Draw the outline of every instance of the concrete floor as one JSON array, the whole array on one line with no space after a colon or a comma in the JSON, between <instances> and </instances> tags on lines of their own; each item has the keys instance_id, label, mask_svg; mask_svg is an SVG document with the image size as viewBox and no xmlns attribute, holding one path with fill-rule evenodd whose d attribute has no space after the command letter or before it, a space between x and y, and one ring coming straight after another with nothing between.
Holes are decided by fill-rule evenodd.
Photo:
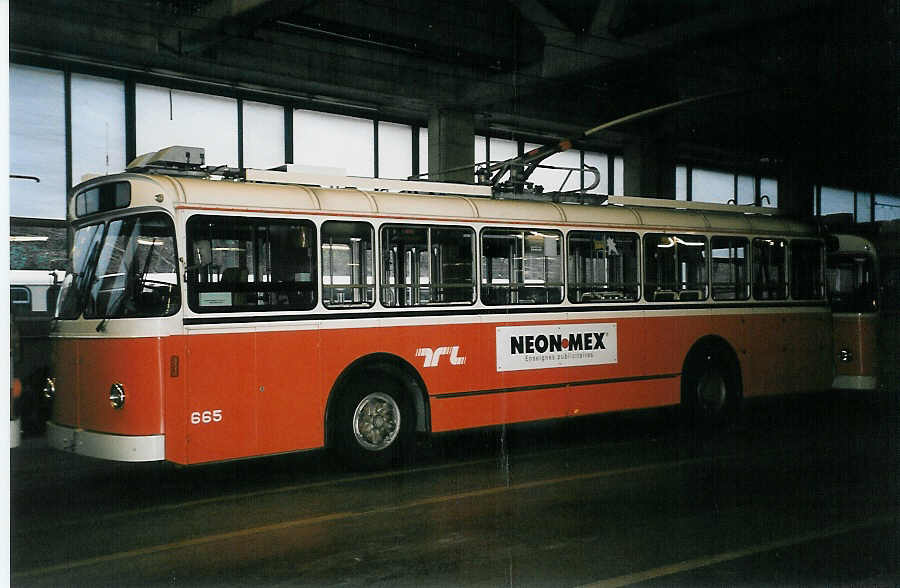
<instances>
[{"instance_id":1,"label":"concrete floor","mask_svg":"<svg viewBox=\"0 0 900 588\"><path fill-rule=\"evenodd\" d=\"M50 451L41 439L29 439L12 452L11 541L12 586L137 585L557 586L674 585L896 585L900 579L900 490L900 420L895 393L876 399L831 393L746 406L739 425L700 439L679 427L667 411L615 415L441 436L420 448L418 464L405 470L373 474L347 473L320 452L178 470L156 464L109 463Z\"/></svg>"}]
</instances>

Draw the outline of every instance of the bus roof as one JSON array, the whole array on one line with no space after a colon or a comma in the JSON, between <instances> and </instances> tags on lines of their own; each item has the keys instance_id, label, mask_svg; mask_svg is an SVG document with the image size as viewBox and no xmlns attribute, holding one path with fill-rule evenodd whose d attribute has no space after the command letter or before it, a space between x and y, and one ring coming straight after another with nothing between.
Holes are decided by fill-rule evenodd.
<instances>
[{"instance_id":1,"label":"bus roof","mask_svg":"<svg viewBox=\"0 0 900 588\"><path fill-rule=\"evenodd\" d=\"M657 199L610 197L606 204L574 204L511 198L496 198L481 194L474 185L467 195L463 189L452 188L455 194L389 191L377 187L383 184L396 190L406 186L402 180L382 180L367 178L342 178L344 186L360 185L375 188L366 190L353 187L329 187L297 183L295 174L288 174L284 182L274 182L287 172L247 170L247 179L225 180L154 173L126 173L95 178L75 188L73 193L103 183L127 180L132 183L132 206L145 205L159 206L161 190L171 195L164 204L175 208L268 213L306 213L320 215L343 215L447 221L556 225L594 225L620 229L773 234L808 236L816 232L813 226L778 215L776 210L745 206L706 205ZM418 190L431 188L438 190L445 186L467 187L463 184L413 182ZM70 201L70 214L74 217L74 208Z\"/></svg>"}]
</instances>

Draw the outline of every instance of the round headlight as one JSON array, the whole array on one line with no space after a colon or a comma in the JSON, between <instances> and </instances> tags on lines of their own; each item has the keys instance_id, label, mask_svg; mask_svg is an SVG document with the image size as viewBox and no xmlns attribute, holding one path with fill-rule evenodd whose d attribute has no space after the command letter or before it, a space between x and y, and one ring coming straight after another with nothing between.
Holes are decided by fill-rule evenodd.
<instances>
[{"instance_id":1,"label":"round headlight","mask_svg":"<svg viewBox=\"0 0 900 588\"><path fill-rule=\"evenodd\" d=\"M110 387L109 398L111 406L115 409L121 409L125 403L125 387L120 383L116 382Z\"/></svg>"},{"instance_id":2,"label":"round headlight","mask_svg":"<svg viewBox=\"0 0 900 588\"><path fill-rule=\"evenodd\" d=\"M53 400L56 394L55 379L51 377L47 377L45 380L44 386L42 390L44 397L48 400Z\"/></svg>"}]
</instances>

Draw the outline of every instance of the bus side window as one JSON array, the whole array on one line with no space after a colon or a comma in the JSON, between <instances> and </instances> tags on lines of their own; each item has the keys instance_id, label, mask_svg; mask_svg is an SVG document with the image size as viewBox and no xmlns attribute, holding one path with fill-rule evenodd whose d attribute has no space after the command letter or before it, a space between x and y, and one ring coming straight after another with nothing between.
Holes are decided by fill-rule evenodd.
<instances>
[{"instance_id":1,"label":"bus side window","mask_svg":"<svg viewBox=\"0 0 900 588\"><path fill-rule=\"evenodd\" d=\"M302 310L311 309L316 305L317 297L315 228L310 221L225 216L195 215L188 220L187 229L188 249L191 253L191 263L186 270L189 304L193 310L199 312L257 311L295 309Z\"/></svg>"},{"instance_id":2,"label":"bus side window","mask_svg":"<svg viewBox=\"0 0 900 588\"><path fill-rule=\"evenodd\" d=\"M814 240L791 240L791 298L796 299L824 299L823 263L824 253L822 242Z\"/></svg>"},{"instance_id":3,"label":"bus side window","mask_svg":"<svg viewBox=\"0 0 900 588\"><path fill-rule=\"evenodd\" d=\"M562 302L563 292L562 271L562 235L557 231L542 229L491 229L482 231L482 274L481 291L482 301L488 305L515 304L555 304Z\"/></svg>"},{"instance_id":4,"label":"bus side window","mask_svg":"<svg viewBox=\"0 0 900 588\"><path fill-rule=\"evenodd\" d=\"M704 236L684 234L645 234L644 239L645 299L649 301L697 301L706 300L708 293L707 266L707 240Z\"/></svg>"},{"instance_id":5,"label":"bus side window","mask_svg":"<svg viewBox=\"0 0 900 588\"><path fill-rule=\"evenodd\" d=\"M374 302L374 264L373 251L374 231L370 224L362 222L326 221L322 226L321 232L322 284L324 306L330 308L370 307Z\"/></svg>"},{"instance_id":6,"label":"bus side window","mask_svg":"<svg viewBox=\"0 0 900 588\"><path fill-rule=\"evenodd\" d=\"M409 225L386 225L381 230L382 305L393 307L462 304L472 304L475 298L474 233L470 228Z\"/></svg>"},{"instance_id":7,"label":"bus side window","mask_svg":"<svg viewBox=\"0 0 900 588\"><path fill-rule=\"evenodd\" d=\"M571 231L568 235L568 298L571 303L627 301L634 301L639 297L638 270L638 235L631 233L592 232L585 231Z\"/></svg>"},{"instance_id":8,"label":"bus side window","mask_svg":"<svg viewBox=\"0 0 900 588\"><path fill-rule=\"evenodd\" d=\"M748 300L750 293L748 277L748 254L749 244L748 239L741 237L711 237L711 278L712 296L714 300Z\"/></svg>"},{"instance_id":9,"label":"bus side window","mask_svg":"<svg viewBox=\"0 0 900 588\"><path fill-rule=\"evenodd\" d=\"M752 258L753 278L753 297L758 300L787 300L787 247L785 239L755 238L753 242Z\"/></svg>"}]
</instances>

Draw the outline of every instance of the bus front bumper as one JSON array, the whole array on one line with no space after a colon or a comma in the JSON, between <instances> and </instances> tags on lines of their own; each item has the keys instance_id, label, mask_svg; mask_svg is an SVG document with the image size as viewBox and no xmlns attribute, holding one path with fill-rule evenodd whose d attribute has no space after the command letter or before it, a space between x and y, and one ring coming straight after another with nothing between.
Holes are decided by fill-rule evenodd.
<instances>
[{"instance_id":1,"label":"bus front bumper","mask_svg":"<svg viewBox=\"0 0 900 588\"><path fill-rule=\"evenodd\" d=\"M67 427L47 422L47 438L50 446L57 449L90 457L118 461L135 462L160 461L165 459L165 435L128 436L100 433Z\"/></svg>"}]
</instances>

